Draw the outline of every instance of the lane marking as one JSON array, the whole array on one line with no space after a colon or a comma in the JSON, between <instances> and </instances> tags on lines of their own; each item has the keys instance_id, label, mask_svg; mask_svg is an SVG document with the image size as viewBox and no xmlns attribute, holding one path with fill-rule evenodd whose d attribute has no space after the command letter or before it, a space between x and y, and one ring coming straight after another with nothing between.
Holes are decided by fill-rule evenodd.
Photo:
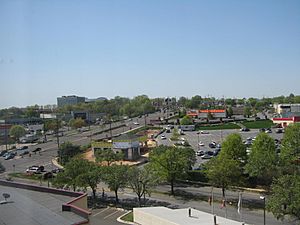
<instances>
[{"instance_id":1,"label":"lane marking","mask_svg":"<svg viewBox=\"0 0 300 225\"><path fill-rule=\"evenodd\" d=\"M103 219L105 219L119 212L118 210L104 217Z\"/></svg>"},{"instance_id":2,"label":"lane marking","mask_svg":"<svg viewBox=\"0 0 300 225\"><path fill-rule=\"evenodd\" d=\"M91 216L93 216L94 217L104 212L109 209L111 208L107 208L103 209L102 211L100 211L97 213Z\"/></svg>"}]
</instances>

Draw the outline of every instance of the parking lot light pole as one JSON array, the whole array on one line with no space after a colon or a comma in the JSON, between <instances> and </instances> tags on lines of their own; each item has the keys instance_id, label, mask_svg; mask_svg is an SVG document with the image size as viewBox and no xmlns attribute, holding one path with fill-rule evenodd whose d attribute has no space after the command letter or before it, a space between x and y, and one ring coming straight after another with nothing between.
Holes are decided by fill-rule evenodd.
<instances>
[{"instance_id":1,"label":"parking lot light pole","mask_svg":"<svg viewBox=\"0 0 300 225\"><path fill-rule=\"evenodd\" d=\"M266 225L266 216L265 212L266 208L266 203L265 196L260 196L260 200L261 198L264 202L264 225Z\"/></svg>"},{"instance_id":2,"label":"parking lot light pole","mask_svg":"<svg viewBox=\"0 0 300 225\"><path fill-rule=\"evenodd\" d=\"M199 138L200 132L197 132L198 141L197 146L198 146L198 150L200 150L200 144L199 146L200 142L200 136Z\"/></svg>"}]
</instances>

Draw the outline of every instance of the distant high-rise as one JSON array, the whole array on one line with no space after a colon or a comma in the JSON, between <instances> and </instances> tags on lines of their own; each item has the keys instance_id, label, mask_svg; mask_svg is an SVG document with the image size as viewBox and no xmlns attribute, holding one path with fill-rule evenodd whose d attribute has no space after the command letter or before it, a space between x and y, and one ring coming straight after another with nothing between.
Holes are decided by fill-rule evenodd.
<instances>
[{"instance_id":1,"label":"distant high-rise","mask_svg":"<svg viewBox=\"0 0 300 225\"><path fill-rule=\"evenodd\" d=\"M71 96L66 96L58 97L57 100L57 105L58 107L62 107L66 105L74 105L80 103L85 103L85 97L81 97L73 95Z\"/></svg>"}]
</instances>

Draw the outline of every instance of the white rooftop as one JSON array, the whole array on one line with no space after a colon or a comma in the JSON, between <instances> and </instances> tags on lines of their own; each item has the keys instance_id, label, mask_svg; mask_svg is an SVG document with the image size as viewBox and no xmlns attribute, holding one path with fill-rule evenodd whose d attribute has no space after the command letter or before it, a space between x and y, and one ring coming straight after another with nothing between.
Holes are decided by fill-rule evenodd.
<instances>
[{"instance_id":1,"label":"white rooftop","mask_svg":"<svg viewBox=\"0 0 300 225\"><path fill-rule=\"evenodd\" d=\"M189 216L189 208L181 209L171 209L164 207L146 207L144 208L134 208L134 218L135 222L143 225L150 224L161 224L184 225L214 225L214 218L212 214L211 214L194 209L191 209L191 216ZM243 223L217 216L216 220L218 225L240 225ZM141 218L140 222L135 220ZM147 218L147 221L144 220ZM157 221L154 223L152 222Z\"/></svg>"}]
</instances>

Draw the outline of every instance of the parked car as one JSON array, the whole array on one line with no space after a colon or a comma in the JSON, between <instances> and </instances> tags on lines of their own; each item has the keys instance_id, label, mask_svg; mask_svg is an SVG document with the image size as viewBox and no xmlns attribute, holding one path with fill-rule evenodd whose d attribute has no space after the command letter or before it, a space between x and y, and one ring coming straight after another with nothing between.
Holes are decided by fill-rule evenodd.
<instances>
[{"instance_id":1,"label":"parked car","mask_svg":"<svg viewBox=\"0 0 300 225\"><path fill-rule=\"evenodd\" d=\"M167 138L163 135L161 135L161 140L165 140Z\"/></svg>"},{"instance_id":2,"label":"parked car","mask_svg":"<svg viewBox=\"0 0 300 225\"><path fill-rule=\"evenodd\" d=\"M283 129L279 128L274 131L277 133L283 133Z\"/></svg>"},{"instance_id":3,"label":"parked car","mask_svg":"<svg viewBox=\"0 0 300 225\"><path fill-rule=\"evenodd\" d=\"M134 122L134 125L139 125L139 123L138 122Z\"/></svg>"},{"instance_id":4,"label":"parked car","mask_svg":"<svg viewBox=\"0 0 300 225\"><path fill-rule=\"evenodd\" d=\"M248 128L241 128L240 131L245 132L247 132L251 130Z\"/></svg>"},{"instance_id":5,"label":"parked car","mask_svg":"<svg viewBox=\"0 0 300 225\"><path fill-rule=\"evenodd\" d=\"M29 154L29 151L27 150L25 150L19 153L20 156L25 156L23 155Z\"/></svg>"},{"instance_id":6,"label":"parked car","mask_svg":"<svg viewBox=\"0 0 300 225\"><path fill-rule=\"evenodd\" d=\"M204 146L204 143L200 141L198 145L200 146Z\"/></svg>"},{"instance_id":7,"label":"parked car","mask_svg":"<svg viewBox=\"0 0 300 225\"><path fill-rule=\"evenodd\" d=\"M202 150L198 150L196 153L197 156L202 156L206 153Z\"/></svg>"},{"instance_id":8,"label":"parked car","mask_svg":"<svg viewBox=\"0 0 300 225\"><path fill-rule=\"evenodd\" d=\"M57 173L64 172L64 170L60 168L55 168L57 169L54 169L50 172L54 173Z\"/></svg>"},{"instance_id":9,"label":"parked car","mask_svg":"<svg viewBox=\"0 0 300 225\"><path fill-rule=\"evenodd\" d=\"M209 132L207 131L200 131L201 134L209 134Z\"/></svg>"},{"instance_id":10,"label":"parked car","mask_svg":"<svg viewBox=\"0 0 300 225\"><path fill-rule=\"evenodd\" d=\"M201 158L204 159L211 159L212 157L212 156L206 153L207 154L202 155Z\"/></svg>"},{"instance_id":11,"label":"parked car","mask_svg":"<svg viewBox=\"0 0 300 225\"><path fill-rule=\"evenodd\" d=\"M5 160L13 159L16 155L14 152L12 152L8 153L5 157Z\"/></svg>"},{"instance_id":12,"label":"parked car","mask_svg":"<svg viewBox=\"0 0 300 225\"><path fill-rule=\"evenodd\" d=\"M23 146L16 148L16 150L23 150L28 149L28 146Z\"/></svg>"},{"instance_id":13,"label":"parked car","mask_svg":"<svg viewBox=\"0 0 300 225\"><path fill-rule=\"evenodd\" d=\"M36 173L36 174L40 173L44 171L44 166L33 166L29 167L26 171L28 173Z\"/></svg>"},{"instance_id":14,"label":"parked car","mask_svg":"<svg viewBox=\"0 0 300 225\"><path fill-rule=\"evenodd\" d=\"M269 128L265 130L265 133L272 133L272 130Z\"/></svg>"},{"instance_id":15,"label":"parked car","mask_svg":"<svg viewBox=\"0 0 300 225\"><path fill-rule=\"evenodd\" d=\"M212 148L216 148L216 143L215 142L211 142L210 144L209 142L209 147Z\"/></svg>"},{"instance_id":16,"label":"parked car","mask_svg":"<svg viewBox=\"0 0 300 225\"><path fill-rule=\"evenodd\" d=\"M0 153L0 156L2 156L9 151L6 150L2 150Z\"/></svg>"}]
</instances>

